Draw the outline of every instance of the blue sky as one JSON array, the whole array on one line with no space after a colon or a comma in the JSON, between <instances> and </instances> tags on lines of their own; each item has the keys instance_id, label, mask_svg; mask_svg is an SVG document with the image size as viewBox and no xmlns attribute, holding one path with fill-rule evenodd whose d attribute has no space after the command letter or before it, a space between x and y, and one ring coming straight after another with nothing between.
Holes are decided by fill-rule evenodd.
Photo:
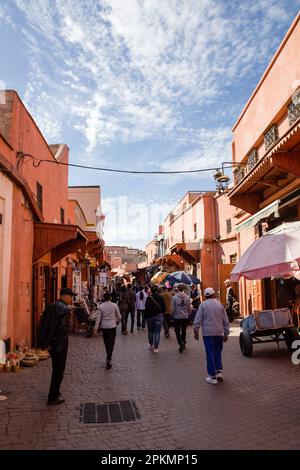
<instances>
[{"instance_id":1,"label":"blue sky","mask_svg":"<svg viewBox=\"0 0 300 470\"><path fill-rule=\"evenodd\" d=\"M63 142L69 145L71 162L125 169L147 170L192 169L219 166L221 162L231 160L231 128L300 8L300 0L264 0L253 2L246 0L35 0L0 0L0 80L7 88L17 90L49 143ZM100 185L102 189L102 204L107 217L104 237L107 243L126 244L131 246L144 247L168 212L188 190L214 189L212 174L206 173L190 176L121 176L86 170L70 169L70 185Z\"/></svg>"}]
</instances>

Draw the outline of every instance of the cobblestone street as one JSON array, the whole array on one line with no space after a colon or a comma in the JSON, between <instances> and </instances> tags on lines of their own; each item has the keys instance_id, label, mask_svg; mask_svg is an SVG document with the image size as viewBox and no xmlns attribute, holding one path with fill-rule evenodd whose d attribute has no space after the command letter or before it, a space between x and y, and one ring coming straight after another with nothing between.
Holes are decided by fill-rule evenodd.
<instances>
[{"instance_id":1,"label":"cobblestone street","mask_svg":"<svg viewBox=\"0 0 300 470\"><path fill-rule=\"evenodd\" d=\"M160 352L157 356L147 349L147 332L135 332L126 336L118 335L113 359L114 367L109 372L105 368L105 355L102 337L87 338L80 336L71 336L67 368L62 388L66 403L55 407L47 407L46 403L50 374L51 360L43 361L34 368L23 369L20 374L0 374L0 389L8 394L8 399L0 404L0 449L226 449L299 449L299 367L292 365L289 353L283 343L278 350L276 344L254 345L254 355L249 359L241 355L238 343L238 327L232 328L232 335L224 350L224 364L225 380L223 384L211 385L206 383L205 357L202 341L196 342L192 337L192 328L189 326L187 350L179 355L173 329L170 339L162 338ZM86 424L79 422L80 404L90 402L102 403L120 400L135 400L141 416L140 420L115 424Z\"/></svg>"}]
</instances>

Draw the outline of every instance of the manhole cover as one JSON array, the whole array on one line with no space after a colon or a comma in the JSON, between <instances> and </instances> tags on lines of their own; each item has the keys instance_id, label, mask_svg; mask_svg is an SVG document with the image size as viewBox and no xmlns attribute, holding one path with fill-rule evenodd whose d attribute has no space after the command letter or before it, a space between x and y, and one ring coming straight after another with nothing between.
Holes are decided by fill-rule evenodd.
<instances>
[{"instance_id":1,"label":"manhole cover","mask_svg":"<svg viewBox=\"0 0 300 470\"><path fill-rule=\"evenodd\" d=\"M95 403L85 403L80 405L80 421L85 424L91 424L118 423L123 422L134 421L141 418L137 406L133 400L127 400L125 401L110 402L101 404Z\"/></svg>"}]
</instances>

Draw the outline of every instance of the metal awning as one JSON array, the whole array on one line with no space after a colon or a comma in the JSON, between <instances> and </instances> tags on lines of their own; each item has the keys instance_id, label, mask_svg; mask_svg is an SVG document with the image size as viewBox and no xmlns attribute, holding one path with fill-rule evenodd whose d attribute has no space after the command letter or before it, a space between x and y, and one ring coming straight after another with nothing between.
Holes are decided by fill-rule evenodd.
<instances>
[{"instance_id":1,"label":"metal awning","mask_svg":"<svg viewBox=\"0 0 300 470\"><path fill-rule=\"evenodd\" d=\"M71 253L75 253L82 245L86 245L87 239L88 239L85 233L81 230L79 226L74 225L70 225L50 223L38 223L34 222L34 238L33 261L34 263L43 256L51 251L51 264L54 264L64 257Z\"/></svg>"},{"instance_id":2,"label":"metal awning","mask_svg":"<svg viewBox=\"0 0 300 470\"><path fill-rule=\"evenodd\" d=\"M280 200L277 200L272 203L264 208L241 223L237 225L236 226L234 231L239 232L245 229L254 227L260 221L268 217L274 213L275 217L279 217L279 211L278 213L279 208Z\"/></svg>"}]
</instances>

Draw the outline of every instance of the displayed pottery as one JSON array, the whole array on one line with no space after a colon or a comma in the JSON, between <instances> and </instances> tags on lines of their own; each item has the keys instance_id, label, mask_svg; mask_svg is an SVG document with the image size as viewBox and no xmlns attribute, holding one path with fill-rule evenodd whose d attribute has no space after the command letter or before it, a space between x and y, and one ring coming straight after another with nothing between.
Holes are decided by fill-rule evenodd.
<instances>
[{"instance_id":1,"label":"displayed pottery","mask_svg":"<svg viewBox=\"0 0 300 470\"><path fill-rule=\"evenodd\" d=\"M45 360L49 358L49 354L47 350L37 349L33 350L39 359L40 360Z\"/></svg>"},{"instance_id":2,"label":"displayed pottery","mask_svg":"<svg viewBox=\"0 0 300 470\"><path fill-rule=\"evenodd\" d=\"M25 352L25 356L23 360L21 361L21 365L27 367L32 367L39 361L39 357L30 349L27 349Z\"/></svg>"}]
</instances>

